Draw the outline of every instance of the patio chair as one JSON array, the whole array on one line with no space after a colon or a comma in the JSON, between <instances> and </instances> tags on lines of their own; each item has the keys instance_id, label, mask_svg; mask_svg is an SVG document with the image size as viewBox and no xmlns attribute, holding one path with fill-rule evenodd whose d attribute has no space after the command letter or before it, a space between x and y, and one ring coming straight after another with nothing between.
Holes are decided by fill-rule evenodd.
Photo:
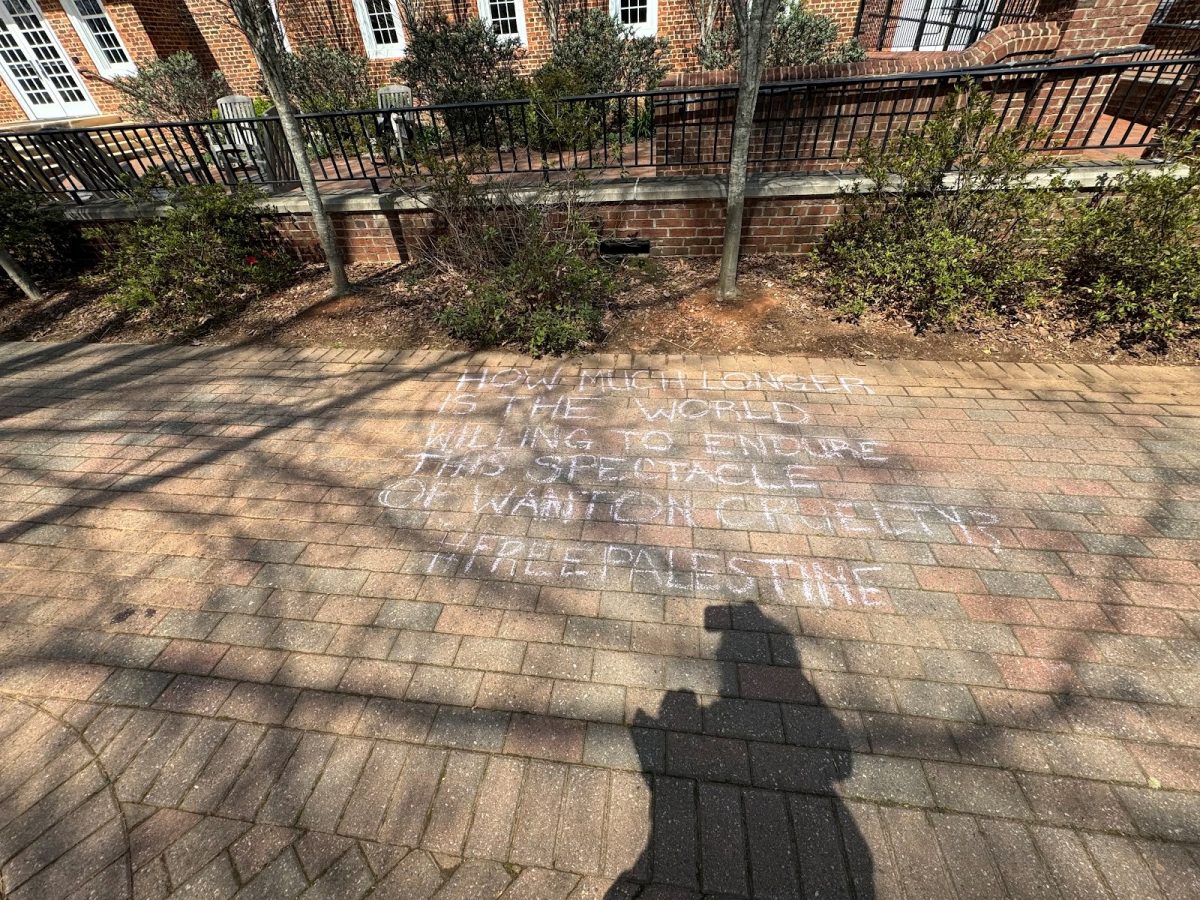
<instances>
[{"instance_id":1,"label":"patio chair","mask_svg":"<svg viewBox=\"0 0 1200 900\"><path fill-rule=\"evenodd\" d=\"M252 121L228 121L210 128L209 146L215 161L232 185L238 180L237 173L254 171L260 174L264 155L256 124ZM253 99L244 95L231 95L217 99L217 106L220 120L253 120L256 116ZM254 180L249 175L246 180Z\"/></svg>"},{"instance_id":2,"label":"patio chair","mask_svg":"<svg viewBox=\"0 0 1200 900\"><path fill-rule=\"evenodd\" d=\"M378 115L376 124L377 136L385 145L394 145L397 150L401 166L406 165L406 146L412 143L416 121L416 116L413 110L413 97L411 89L404 85L391 84L380 87L377 92L377 102L381 111Z\"/></svg>"}]
</instances>

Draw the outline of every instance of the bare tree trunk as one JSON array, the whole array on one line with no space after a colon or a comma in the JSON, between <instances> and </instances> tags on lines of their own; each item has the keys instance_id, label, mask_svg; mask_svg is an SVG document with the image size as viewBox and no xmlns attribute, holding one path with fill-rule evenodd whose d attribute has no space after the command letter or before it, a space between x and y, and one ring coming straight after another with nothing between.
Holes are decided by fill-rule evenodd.
<instances>
[{"instance_id":1,"label":"bare tree trunk","mask_svg":"<svg viewBox=\"0 0 1200 900\"><path fill-rule=\"evenodd\" d=\"M0 248L0 266L31 301L39 302L43 301L43 296L22 265L15 260L7 250Z\"/></svg>"},{"instance_id":2,"label":"bare tree trunk","mask_svg":"<svg viewBox=\"0 0 1200 900\"><path fill-rule=\"evenodd\" d=\"M718 301L735 299L737 291L737 269L740 252L750 142L752 135L754 117L766 55L780 0L752 0L733 0L732 6L739 38L738 83L737 104L731 138L731 150L727 186L727 200L724 239L717 293Z\"/></svg>"},{"instance_id":3,"label":"bare tree trunk","mask_svg":"<svg viewBox=\"0 0 1200 900\"><path fill-rule=\"evenodd\" d=\"M718 15L726 0L689 0L689 9L696 23L697 29L697 48L706 47L715 29Z\"/></svg>"},{"instance_id":4,"label":"bare tree trunk","mask_svg":"<svg viewBox=\"0 0 1200 900\"><path fill-rule=\"evenodd\" d=\"M341 253L337 245L333 222L326 209L313 174L294 105L285 87L278 83L277 74L269 74L264 68L263 78L279 115L281 128L296 167L302 190L309 205L316 232L324 253L331 277L330 297L337 297L349 293L350 287Z\"/></svg>"},{"instance_id":5,"label":"bare tree trunk","mask_svg":"<svg viewBox=\"0 0 1200 900\"><path fill-rule=\"evenodd\" d=\"M342 296L351 290L331 219L325 207L314 176L295 107L282 74L282 59L286 51L267 0L229 0L239 26L246 36L262 75L264 84L279 115L281 128L298 175L331 276L330 297Z\"/></svg>"},{"instance_id":6,"label":"bare tree trunk","mask_svg":"<svg viewBox=\"0 0 1200 900\"><path fill-rule=\"evenodd\" d=\"M546 28L551 47L557 46L559 37L559 28L562 16L562 0L539 0L538 6Z\"/></svg>"}]
</instances>

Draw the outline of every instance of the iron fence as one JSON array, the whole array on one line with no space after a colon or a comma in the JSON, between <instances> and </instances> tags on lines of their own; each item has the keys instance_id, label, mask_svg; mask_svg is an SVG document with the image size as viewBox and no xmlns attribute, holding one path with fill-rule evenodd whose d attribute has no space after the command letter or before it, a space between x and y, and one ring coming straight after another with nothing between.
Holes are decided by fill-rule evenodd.
<instances>
[{"instance_id":1,"label":"iron fence","mask_svg":"<svg viewBox=\"0 0 1200 900\"><path fill-rule=\"evenodd\" d=\"M1142 38L1142 42L1153 47L1141 57L1148 59L1159 59L1200 54L1200 0L1161 0Z\"/></svg>"},{"instance_id":2,"label":"iron fence","mask_svg":"<svg viewBox=\"0 0 1200 900\"><path fill-rule=\"evenodd\" d=\"M899 134L918 130L969 81L990 96L998 127L1028 126L1032 149L1049 154L1079 154L1100 158L1153 148L1165 128L1182 131L1200 127L1200 55L1156 60L1131 60L1126 56L1087 61L1067 60L923 73L773 83L762 86L754 123L750 165L756 171L795 172L849 169L864 142L884 144ZM300 118L317 181L328 187L383 189L429 175L430 169L471 158L471 172L534 181L578 169L635 177L723 172L728 164L736 98L734 86L710 86L571 98L540 105L530 100L326 113ZM170 185L256 183L276 192L294 187L298 178L276 118L243 118L0 133L0 184L81 202L148 192Z\"/></svg>"},{"instance_id":3,"label":"iron fence","mask_svg":"<svg viewBox=\"0 0 1200 900\"><path fill-rule=\"evenodd\" d=\"M1127 58L1102 61L1014 64L946 72L764 85L761 92L751 153L752 166L760 171L788 171L839 168L867 142L885 147L896 135L919 130L969 82L989 96L997 129L1026 128L1030 150L1051 155L1075 155L1100 160L1154 148L1165 130L1187 131L1200 127L1200 56L1162 60L1131 60ZM693 99L681 105L678 116L656 115L658 170L675 165L703 165L714 155L707 143L716 131L723 137L715 146L727 149L736 98L730 97L720 112L710 109L708 128Z\"/></svg>"},{"instance_id":4,"label":"iron fence","mask_svg":"<svg viewBox=\"0 0 1200 900\"><path fill-rule=\"evenodd\" d=\"M1048 16L1048 10L1041 9L1045 0L865 0L859 10L855 31L858 40L866 49L878 51L947 51L964 49L978 40L989 31L1000 25L1037 20Z\"/></svg>"},{"instance_id":5,"label":"iron fence","mask_svg":"<svg viewBox=\"0 0 1200 900\"><path fill-rule=\"evenodd\" d=\"M1161 0L1151 19L1151 25L1163 25L1200 30L1200 0Z\"/></svg>"}]
</instances>

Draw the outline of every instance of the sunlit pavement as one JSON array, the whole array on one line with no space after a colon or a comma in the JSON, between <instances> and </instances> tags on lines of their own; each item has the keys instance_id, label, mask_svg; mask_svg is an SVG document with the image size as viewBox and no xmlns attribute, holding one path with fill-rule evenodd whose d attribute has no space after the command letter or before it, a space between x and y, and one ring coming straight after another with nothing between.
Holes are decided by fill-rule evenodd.
<instances>
[{"instance_id":1,"label":"sunlit pavement","mask_svg":"<svg viewBox=\"0 0 1200 900\"><path fill-rule=\"evenodd\" d=\"M0 360L0 897L449 897L1024 897L1197 898L1200 883L1200 371L1179 368L707 357L592 357L567 363L432 352L3 344Z\"/></svg>"}]
</instances>

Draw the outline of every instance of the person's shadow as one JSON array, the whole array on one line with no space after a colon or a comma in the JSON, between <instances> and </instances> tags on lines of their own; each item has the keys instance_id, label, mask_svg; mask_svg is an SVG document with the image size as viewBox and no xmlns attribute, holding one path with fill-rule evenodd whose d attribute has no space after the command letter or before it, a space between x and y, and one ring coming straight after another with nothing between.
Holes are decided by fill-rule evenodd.
<instances>
[{"instance_id":1,"label":"person's shadow","mask_svg":"<svg viewBox=\"0 0 1200 900\"><path fill-rule=\"evenodd\" d=\"M639 859L610 887L605 900L703 895L764 898L875 898L873 864L866 842L833 786L850 775L852 763L848 733L802 673L794 642L753 603L709 606L705 612L705 629L718 635L719 699L703 707L692 689L673 690L664 698L655 717L639 709L632 734L650 796L650 833ZM752 698L787 696L800 702L782 705Z\"/></svg>"}]
</instances>

